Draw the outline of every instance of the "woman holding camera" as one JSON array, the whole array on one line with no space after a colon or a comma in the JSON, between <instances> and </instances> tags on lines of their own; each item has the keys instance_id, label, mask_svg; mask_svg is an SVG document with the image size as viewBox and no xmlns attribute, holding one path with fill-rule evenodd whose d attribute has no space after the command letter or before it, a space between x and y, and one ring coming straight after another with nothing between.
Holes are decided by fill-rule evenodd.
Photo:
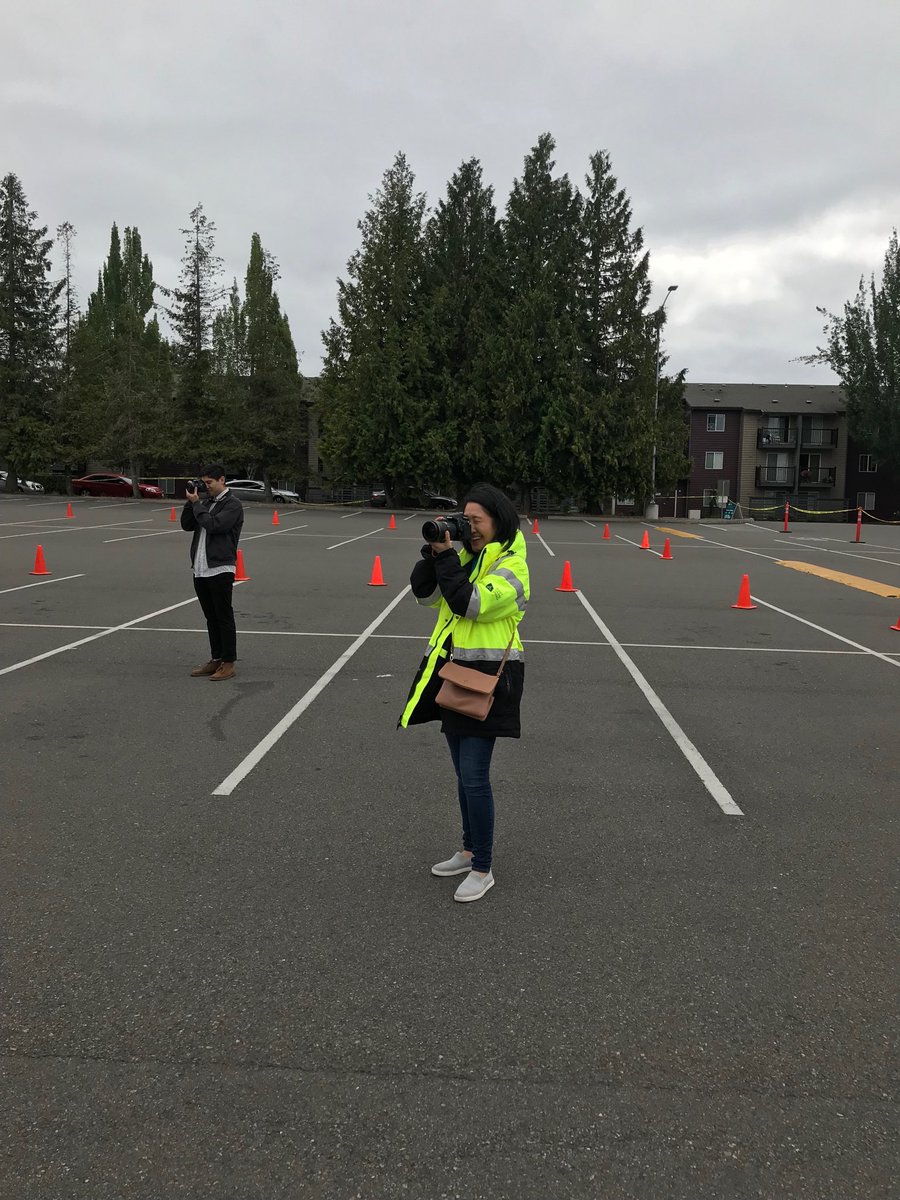
<instances>
[{"instance_id":1,"label":"woman holding camera","mask_svg":"<svg viewBox=\"0 0 900 1200\"><path fill-rule=\"evenodd\" d=\"M428 523L422 529L427 541L411 574L411 585L418 604L438 609L437 621L399 723L401 727L438 720L448 743L457 780L462 822L462 847L450 859L433 865L432 873L439 876L467 875L453 897L460 902L478 901L494 884L492 865L494 806L489 767L497 737L520 737L520 705L524 682L524 650L517 630L530 594L525 542L514 505L502 491L484 482L469 490L462 515ZM483 720L446 705L454 702L439 671L452 659L453 663L497 679L492 700L485 700L488 710ZM452 546L451 532L463 545L458 553Z\"/></svg>"}]
</instances>

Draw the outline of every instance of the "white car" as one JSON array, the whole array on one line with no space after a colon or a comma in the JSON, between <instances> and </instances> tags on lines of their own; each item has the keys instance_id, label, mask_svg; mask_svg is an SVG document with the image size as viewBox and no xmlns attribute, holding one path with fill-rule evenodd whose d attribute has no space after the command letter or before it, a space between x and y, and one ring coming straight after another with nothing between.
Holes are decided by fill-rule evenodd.
<instances>
[{"instance_id":1,"label":"white car","mask_svg":"<svg viewBox=\"0 0 900 1200\"><path fill-rule=\"evenodd\" d=\"M242 500L265 500L265 487L264 482L250 479L236 479L234 480L226 480L226 486ZM278 504L299 503L300 497L296 492L273 486L272 491L272 498Z\"/></svg>"},{"instance_id":2,"label":"white car","mask_svg":"<svg viewBox=\"0 0 900 1200\"><path fill-rule=\"evenodd\" d=\"M44 488L41 484L34 481L18 478L17 483L17 490L21 492L44 493ZM5 490L5 486L8 475L8 471L0 470L0 491Z\"/></svg>"}]
</instances>

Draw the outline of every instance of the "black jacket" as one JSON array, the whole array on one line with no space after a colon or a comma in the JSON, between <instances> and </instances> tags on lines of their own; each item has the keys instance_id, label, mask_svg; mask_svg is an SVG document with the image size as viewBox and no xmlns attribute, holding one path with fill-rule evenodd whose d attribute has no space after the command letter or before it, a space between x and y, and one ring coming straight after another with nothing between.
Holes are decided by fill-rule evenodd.
<instances>
[{"instance_id":1,"label":"black jacket","mask_svg":"<svg viewBox=\"0 0 900 1200\"><path fill-rule=\"evenodd\" d=\"M229 490L221 497L210 514L210 498L205 497L194 502L186 501L181 514L181 526L183 530L193 532L189 558L193 567L201 529L206 529L206 556L209 567L231 566L236 564L237 549L244 518L243 507L240 500Z\"/></svg>"}]
</instances>

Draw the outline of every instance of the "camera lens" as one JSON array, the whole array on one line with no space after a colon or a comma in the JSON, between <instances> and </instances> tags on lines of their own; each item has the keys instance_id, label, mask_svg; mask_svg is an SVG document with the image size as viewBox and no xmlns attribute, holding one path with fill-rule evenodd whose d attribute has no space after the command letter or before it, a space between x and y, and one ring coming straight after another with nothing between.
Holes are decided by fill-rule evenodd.
<instances>
[{"instance_id":1,"label":"camera lens","mask_svg":"<svg viewBox=\"0 0 900 1200\"><path fill-rule=\"evenodd\" d=\"M425 540L431 542L436 542L441 540L448 529L448 525L446 521L442 520L429 520L424 523L422 527L422 535Z\"/></svg>"}]
</instances>

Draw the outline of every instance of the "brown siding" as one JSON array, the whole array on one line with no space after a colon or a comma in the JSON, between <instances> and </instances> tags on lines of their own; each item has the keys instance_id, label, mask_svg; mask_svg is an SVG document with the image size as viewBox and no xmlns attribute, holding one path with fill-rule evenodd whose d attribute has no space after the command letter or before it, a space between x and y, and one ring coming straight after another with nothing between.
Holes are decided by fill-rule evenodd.
<instances>
[{"instance_id":1,"label":"brown siding","mask_svg":"<svg viewBox=\"0 0 900 1200\"><path fill-rule=\"evenodd\" d=\"M691 413L689 455L692 461L690 480L691 507L699 507L699 499L705 489L715 488L720 479L729 479L731 499L740 499L737 493L740 484L741 470L741 411L733 409L722 409L717 407L703 410L693 409ZM721 432L707 431L707 415L712 413L725 415L725 430ZM723 465L721 469L708 469L704 466L706 451L721 451L723 455Z\"/></svg>"}]
</instances>

